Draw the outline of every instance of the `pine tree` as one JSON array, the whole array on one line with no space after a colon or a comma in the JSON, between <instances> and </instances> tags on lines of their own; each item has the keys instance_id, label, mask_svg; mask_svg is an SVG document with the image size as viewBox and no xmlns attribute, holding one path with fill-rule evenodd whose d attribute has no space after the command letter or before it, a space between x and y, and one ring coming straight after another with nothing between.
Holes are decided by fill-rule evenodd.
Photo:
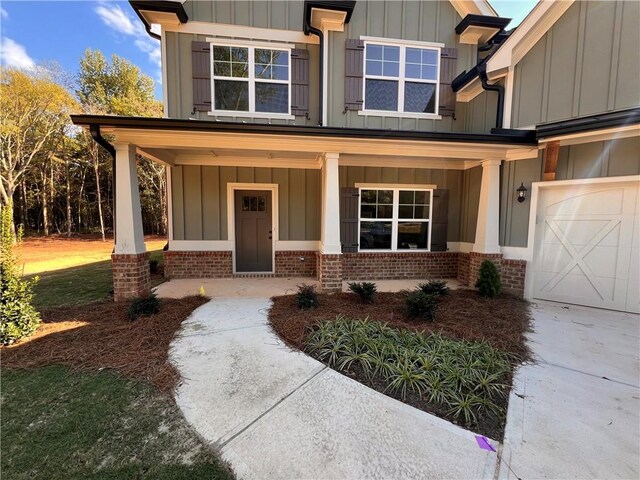
<instances>
[{"instance_id":1,"label":"pine tree","mask_svg":"<svg viewBox=\"0 0 640 480\"><path fill-rule=\"evenodd\" d=\"M494 263L488 260L483 261L479 270L478 280L475 285L480 295L492 298L500 294L501 290L501 280L500 275Z\"/></svg>"}]
</instances>

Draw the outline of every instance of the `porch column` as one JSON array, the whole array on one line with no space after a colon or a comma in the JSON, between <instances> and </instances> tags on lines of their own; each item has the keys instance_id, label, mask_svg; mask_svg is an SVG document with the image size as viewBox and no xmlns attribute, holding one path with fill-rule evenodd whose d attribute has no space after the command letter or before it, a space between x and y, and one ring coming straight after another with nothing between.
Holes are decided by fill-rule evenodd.
<instances>
[{"instance_id":1,"label":"porch column","mask_svg":"<svg viewBox=\"0 0 640 480\"><path fill-rule=\"evenodd\" d=\"M116 155L115 185L116 189L115 208L115 247L112 255L113 269L114 299L118 301L143 295L150 294L150 279L149 262L144 241L136 165L136 146L125 143L115 143Z\"/></svg>"},{"instance_id":2,"label":"porch column","mask_svg":"<svg viewBox=\"0 0 640 480\"><path fill-rule=\"evenodd\" d=\"M340 233L340 199L338 153L325 153L323 157L322 172L322 207L321 230L321 250L318 254L318 262L317 269L322 291L342 291L342 267Z\"/></svg>"},{"instance_id":3,"label":"porch column","mask_svg":"<svg viewBox=\"0 0 640 480\"><path fill-rule=\"evenodd\" d=\"M502 255L499 240L499 208L500 170L501 160L484 160L482 164L482 175L475 240L470 256L469 269L469 286L474 286L477 279L479 269L482 262L488 259L494 261L500 269Z\"/></svg>"}]
</instances>

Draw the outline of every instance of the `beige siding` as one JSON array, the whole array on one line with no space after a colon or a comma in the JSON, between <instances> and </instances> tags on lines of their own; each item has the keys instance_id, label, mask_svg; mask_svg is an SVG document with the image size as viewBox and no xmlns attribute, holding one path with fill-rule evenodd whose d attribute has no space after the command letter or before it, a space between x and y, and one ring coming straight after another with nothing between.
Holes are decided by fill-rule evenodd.
<instances>
[{"instance_id":1,"label":"beige siding","mask_svg":"<svg viewBox=\"0 0 640 480\"><path fill-rule=\"evenodd\" d=\"M555 180L567 180L640 174L640 137L621 139L560 147ZM516 190L522 181L531 193L531 183L542 180L544 152L540 151L540 156L536 159L503 163L502 171L500 241L503 246L527 247L530 199L520 205L516 199Z\"/></svg>"},{"instance_id":2,"label":"beige siding","mask_svg":"<svg viewBox=\"0 0 640 480\"><path fill-rule=\"evenodd\" d=\"M429 131L464 131L464 108L456 110L456 120L446 116L441 120L433 120L371 116L363 116L354 111L344 112L344 90L345 44L346 39L356 39L363 35L393 39L404 39L444 43L448 47L458 48L457 72L467 70L475 65L475 46L458 44L454 28L461 19L448 1L387 0L383 1L357 1L350 23L345 27L345 32L330 32L329 54L328 119L329 126L341 127L374 128Z\"/></svg>"},{"instance_id":3,"label":"beige siding","mask_svg":"<svg viewBox=\"0 0 640 480\"><path fill-rule=\"evenodd\" d=\"M449 205L449 216L447 236L447 240L451 242L466 241L473 241L475 230L481 173L481 168L475 168L467 171L434 169L420 169L381 167L344 167L340 168L340 187L353 187L357 183L423 184L433 184L440 188L450 190Z\"/></svg>"},{"instance_id":4,"label":"beige siding","mask_svg":"<svg viewBox=\"0 0 640 480\"><path fill-rule=\"evenodd\" d=\"M574 3L556 23L537 43L516 66L512 117L514 127L521 127L638 106L640 102L640 57L638 50L640 43L640 2L630 1L579 1Z\"/></svg>"},{"instance_id":5,"label":"beige siding","mask_svg":"<svg viewBox=\"0 0 640 480\"><path fill-rule=\"evenodd\" d=\"M172 191L173 231L175 240L228 240L227 195L227 183L278 183L279 236L279 240L320 240L320 210L321 206L320 185L320 170L256 168L248 167L186 166L172 167Z\"/></svg>"}]
</instances>

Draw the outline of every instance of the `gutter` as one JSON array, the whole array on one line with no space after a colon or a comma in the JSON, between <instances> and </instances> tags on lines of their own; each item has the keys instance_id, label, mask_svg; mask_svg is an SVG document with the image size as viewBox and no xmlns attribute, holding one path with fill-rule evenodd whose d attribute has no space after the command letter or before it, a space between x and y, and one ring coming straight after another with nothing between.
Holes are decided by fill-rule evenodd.
<instances>
[{"instance_id":1,"label":"gutter","mask_svg":"<svg viewBox=\"0 0 640 480\"><path fill-rule=\"evenodd\" d=\"M116 208L115 204L116 200L116 152L115 147L104 138L101 133L99 124L91 124L89 130L94 141L104 148L112 157L112 175L113 179L112 183L113 193L113 204L112 211L113 223L114 245L116 242Z\"/></svg>"},{"instance_id":2,"label":"gutter","mask_svg":"<svg viewBox=\"0 0 640 480\"><path fill-rule=\"evenodd\" d=\"M496 118L496 129L502 129L503 125L504 109L504 86L497 84L489 84L486 72L486 63L482 63L477 65L478 71L478 75L482 84L482 88L486 91L494 91L498 93L497 107Z\"/></svg>"},{"instance_id":3,"label":"gutter","mask_svg":"<svg viewBox=\"0 0 640 480\"><path fill-rule=\"evenodd\" d=\"M324 35L322 31L310 25L305 18L304 29L304 33L307 35L311 34L316 35L319 39L320 60L319 63L319 90L318 94L319 98L318 124L322 127L323 123L324 90L324 58L325 54L324 41Z\"/></svg>"}]
</instances>

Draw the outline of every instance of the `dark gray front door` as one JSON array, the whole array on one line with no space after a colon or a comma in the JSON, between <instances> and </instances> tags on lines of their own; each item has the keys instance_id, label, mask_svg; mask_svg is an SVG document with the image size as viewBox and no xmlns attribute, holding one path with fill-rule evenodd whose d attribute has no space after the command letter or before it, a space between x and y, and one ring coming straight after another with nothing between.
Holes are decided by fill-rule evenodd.
<instances>
[{"instance_id":1,"label":"dark gray front door","mask_svg":"<svg viewBox=\"0 0 640 480\"><path fill-rule=\"evenodd\" d=\"M272 191L235 190L235 220L236 254L236 272L272 272Z\"/></svg>"}]
</instances>

